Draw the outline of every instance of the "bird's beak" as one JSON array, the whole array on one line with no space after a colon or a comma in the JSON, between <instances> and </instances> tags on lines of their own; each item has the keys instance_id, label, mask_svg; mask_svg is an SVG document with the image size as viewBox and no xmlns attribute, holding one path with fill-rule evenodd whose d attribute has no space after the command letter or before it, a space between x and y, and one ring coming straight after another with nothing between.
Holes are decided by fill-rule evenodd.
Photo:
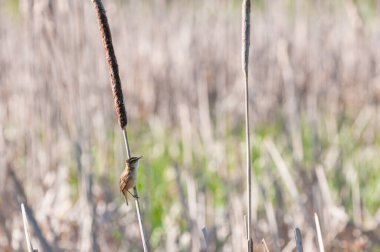
<instances>
[{"instance_id":1,"label":"bird's beak","mask_svg":"<svg viewBox=\"0 0 380 252\"><path fill-rule=\"evenodd\" d=\"M137 160L141 159L143 156L141 156L137 158Z\"/></svg>"}]
</instances>

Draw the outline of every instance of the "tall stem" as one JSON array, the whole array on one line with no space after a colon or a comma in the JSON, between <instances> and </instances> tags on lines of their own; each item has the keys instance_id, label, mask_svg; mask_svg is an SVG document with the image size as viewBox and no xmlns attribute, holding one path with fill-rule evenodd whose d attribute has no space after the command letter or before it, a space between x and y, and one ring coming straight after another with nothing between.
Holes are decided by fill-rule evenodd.
<instances>
[{"instance_id":1,"label":"tall stem","mask_svg":"<svg viewBox=\"0 0 380 252\"><path fill-rule=\"evenodd\" d=\"M247 165L246 169L247 185L247 214L248 218L246 226L247 226L247 232L248 252L253 251L253 248L251 232L251 225L252 221L251 212L251 166L250 145L250 141L249 108L249 100L248 77L249 51L250 41L250 13L251 5L250 0L243 0L242 9L242 63L244 79L245 93L245 117L246 139L246 159Z\"/></svg>"},{"instance_id":2,"label":"tall stem","mask_svg":"<svg viewBox=\"0 0 380 252\"><path fill-rule=\"evenodd\" d=\"M118 118L119 124L122 129L123 133L126 150L128 160L131 156L131 152L129 146L127 132L126 128L127 124L127 114L125 109L122 90L121 86L121 82L119 74L117 61L112 42L111 32L109 26L108 21L104 7L101 0L92 0L96 11L99 28L101 33L102 37L103 46L105 51L107 63L109 68L110 77L115 110ZM142 220L138 195L136 186L134 188L134 193L135 197L136 209L140 230L141 236L144 252L148 251L146 242Z\"/></svg>"},{"instance_id":3,"label":"tall stem","mask_svg":"<svg viewBox=\"0 0 380 252\"><path fill-rule=\"evenodd\" d=\"M148 251L146 243L144 230L141 215L140 206L138 194L136 186L133 188L135 197L134 196L135 202L137 215L139 223L140 231L140 232L142 239L143 247L144 251ZM128 139L126 127L123 128L123 133L126 150L128 160L131 156Z\"/></svg>"},{"instance_id":4,"label":"tall stem","mask_svg":"<svg viewBox=\"0 0 380 252\"><path fill-rule=\"evenodd\" d=\"M123 128L123 133L126 150L128 160L131 156L129 145L127 133L126 127Z\"/></svg>"}]
</instances>

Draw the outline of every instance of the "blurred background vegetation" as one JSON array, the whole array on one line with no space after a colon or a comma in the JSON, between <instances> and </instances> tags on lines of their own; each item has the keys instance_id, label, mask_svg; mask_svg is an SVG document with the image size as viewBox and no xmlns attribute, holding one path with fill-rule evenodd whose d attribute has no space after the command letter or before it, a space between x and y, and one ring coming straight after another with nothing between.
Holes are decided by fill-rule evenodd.
<instances>
[{"instance_id":1,"label":"blurred background vegetation","mask_svg":"<svg viewBox=\"0 0 380 252\"><path fill-rule=\"evenodd\" d=\"M380 251L380 110L380 1L376 0L283 0L253 2L250 65L252 148L254 176L253 200L254 238L259 250L260 240L264 237L272 251L293 251L293 228L299 226L303 234L305 251L317 251L313 212L319 213L327 251ZM138 186L149 245L153 251L206 251L206 245L210 251L244 251L244 217L245 212L244 91L241 75L241 3L236 0L183 1L161 0L141 1L109 0L104 2L107 11L120 71L129 121L128 128L132 154L143 155L139 176ZM44 237L38 236L35 224L31 228L34 245L40 249L44 238L55 251L142 251L134 205L127 207L118 189L118 181L125 162L123 139L115 117L106 63L93 7L91 1L15 0L0 0L0 251L26 251L19 204L26 201L31 208ZM207 241L201 231L205 227Z\"/></svg>"}]
</instances>

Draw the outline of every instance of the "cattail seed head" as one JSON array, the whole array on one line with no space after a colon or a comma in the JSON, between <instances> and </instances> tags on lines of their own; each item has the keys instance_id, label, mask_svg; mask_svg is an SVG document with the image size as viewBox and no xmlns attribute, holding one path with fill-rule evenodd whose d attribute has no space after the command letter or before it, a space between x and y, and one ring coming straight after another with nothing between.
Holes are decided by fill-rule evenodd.
<instances>
[{"instance_id":1,"label":"cattail seed head","mask_svg":"<svg viewBox=\"0 0 380 252\"><path fill-rule=\"evenodd\" d=\"M114 50L112 42L111 32L109 26L108 21L104 7L101 0L92 0L95 7L99 28L101 33L103 45L105 52L110 75L112 90L113 97L115 110L117 115L120 127L123 128L127 125L127 114L125 109L122 90L117 61Z\"/></svg>"}]
</instances>

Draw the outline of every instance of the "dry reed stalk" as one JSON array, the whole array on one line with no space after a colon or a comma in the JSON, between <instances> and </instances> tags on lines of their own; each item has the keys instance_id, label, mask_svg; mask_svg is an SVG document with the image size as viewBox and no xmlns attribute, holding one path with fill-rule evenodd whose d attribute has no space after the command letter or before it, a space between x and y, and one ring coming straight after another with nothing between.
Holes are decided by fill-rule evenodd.
<instances>
[{"instance_id":1,"label":"dry reed stalk","mask_svg":"<svg viewBox=\"0 0 380 252\"><path fill-rule=\"evenodd\" d=\"M100 251L98 243L96 219L96 209L93 192L93 182L91 170L91 163L89 155L89 142L80 137L76 145L76 160L77 164L78 174L80 178L80 203L82 211L81 212L81 222L80 231L79 235L80 239L79 251L92 251L96 252Z\"/></svg>"},{"instance_id":2,"label":"dry reed stalk","mask_svg":"<svg viewBox=\"0 0 380 252\"><path fill-rule=\"evenodd\" d=\"M47 240L44 236L40 227L36 219L32 210L27 203L24 204L24 209L27 216L29 216L30 221L35 235L38 239L43 251L50 252L54 251L53 250L51 246L50 246ZM16 191L18 200L22 202L27 202L26 195L22 184L11 167L7 167L7 174L13 183L15 190Z\"/></svg>"},{"instance_id":3,"label":"dry reed stalk","mask_svg":"<svg viewBox=\"0 0 380 252\"><path fill-rule=\"evenodd\" d=\"M275 145L271 139L267 139L266 141L265 139L264 145L267 150L272 158L280 174L294 201L297 202L299 197L299 193L296 186L295 182L285 162L281 156Z\"/></svg>"},{"instance_id":4,"label":"dry reed stalk","mask_svg":"<svg viewBox=\"0 0 380 252\"><path fill-rule=\"evenodd\" d=\"M324 169L321 165L317 165L315 169L315 172L317 179L320 191L321 191L323 202L324 208L328 208L329 209L333 207L334 205L329 188L329 187L326 175Z\"/></svg>"},{"instance_id":5,"label":"dry reed stalk","mask_svg":"<svg viewBox=\"0 0 380 252\"><path fill-rule=\"evenodd\" d=\"M251 4L250 0L243 0L242 7L242 65L244 78L245 94L245 117L246 137L246 141L247 175L247 212L247 221L246 225L247 229L247 240L248 244L247 248L249 252L253 250L253 245L251 233L251 223L252 219L251 214L251 166L250 145L249 116L249 103L248 80L249 51L250 43L250 18Z\"/></svg>"},{"instance_id":6,"label":"dry reed stalk","mask_svg":"<svg viewBox=\"0 0 380 252\"><path fill-rule=\"evenodd\" d=\"M112 91L114 103L115 110L118 118L119 124L122 129L124 138L127 155L128 160L131 156L131 154L129 146L127 132L126 128L127 124L127 115L124 103L120 77L119 76L118 66L116 56L113 47L111 33L108 22L105 9L103 5L101 0L92 0L95 8L100 32L101 32L103 45L105 52L110 75ZM139 199L137 189L135 186L133 189L134 190L136 209L140 230L143 247L144 251L148 251L144 230L141 215Z\"/></svg>"},{"instance_id":7,"label":"dry reed stalk","mask_svg":"<svg viewBox=\"0 0 380 252\"><path fill-rule=\"evenodd\" d=\"M318 213L314 213L315 223L317 232L317 236L318 240L319 250L320 252L324 252L324 248L322 234L320 226L319 218L317 214Z\"/></svg>"},{"instance_id":8,"label":"dry reed stalk","mask_svg":"<svg viewBox=\"0 0 380 252\"><path fill-rule=\"evenodd\" d=\"M297 252L303 252L302 240L302 236L301 232L299 228L296 228L295 231L295 236L296 248Z\"/></svg>"},{"instance_id":9,"label":"dry reed stalk","mask_svg":"<svg viewBox=\"0 0 380 252\"><path fill-rule=\"evenodd\" d=\"M297 103L296 82L294 72L292 68L291 63L290 57L288 51L288 43L285 39L281 39L278 43L278 49L277 56L283 78L284 83L285 87L284 89L285 95L285 107L286 119L287 127L289 128L290 138L293 150L293 157L297 164L301 163L304 155L303 150L302 139L300 127L300 119L298 113Z\"/></svg>"},{"instance_id":10,"label":"dry reed stalk","mask_svg":"<svg viewBox=\"0 0 380 252\"><path fill-rule=\"evenodd\" d=\"M262 243L263 248L264 252L269 252L269 249L266 243L265 239L262 239L261 243Z\"/></svg>"},{"instance_id":11,"label":"dry reed stalk","mask_svg":"<svg viewBox=\"0 0 380 252\"><path fill-rule=\"evenodd\" d=\"M34 250L31 242L29 228L26 213L25 208L23 203L22 202L21 206L24 229L26 240L28 251L29 252L33 252Z\"/></svg>"}]
</instances>

